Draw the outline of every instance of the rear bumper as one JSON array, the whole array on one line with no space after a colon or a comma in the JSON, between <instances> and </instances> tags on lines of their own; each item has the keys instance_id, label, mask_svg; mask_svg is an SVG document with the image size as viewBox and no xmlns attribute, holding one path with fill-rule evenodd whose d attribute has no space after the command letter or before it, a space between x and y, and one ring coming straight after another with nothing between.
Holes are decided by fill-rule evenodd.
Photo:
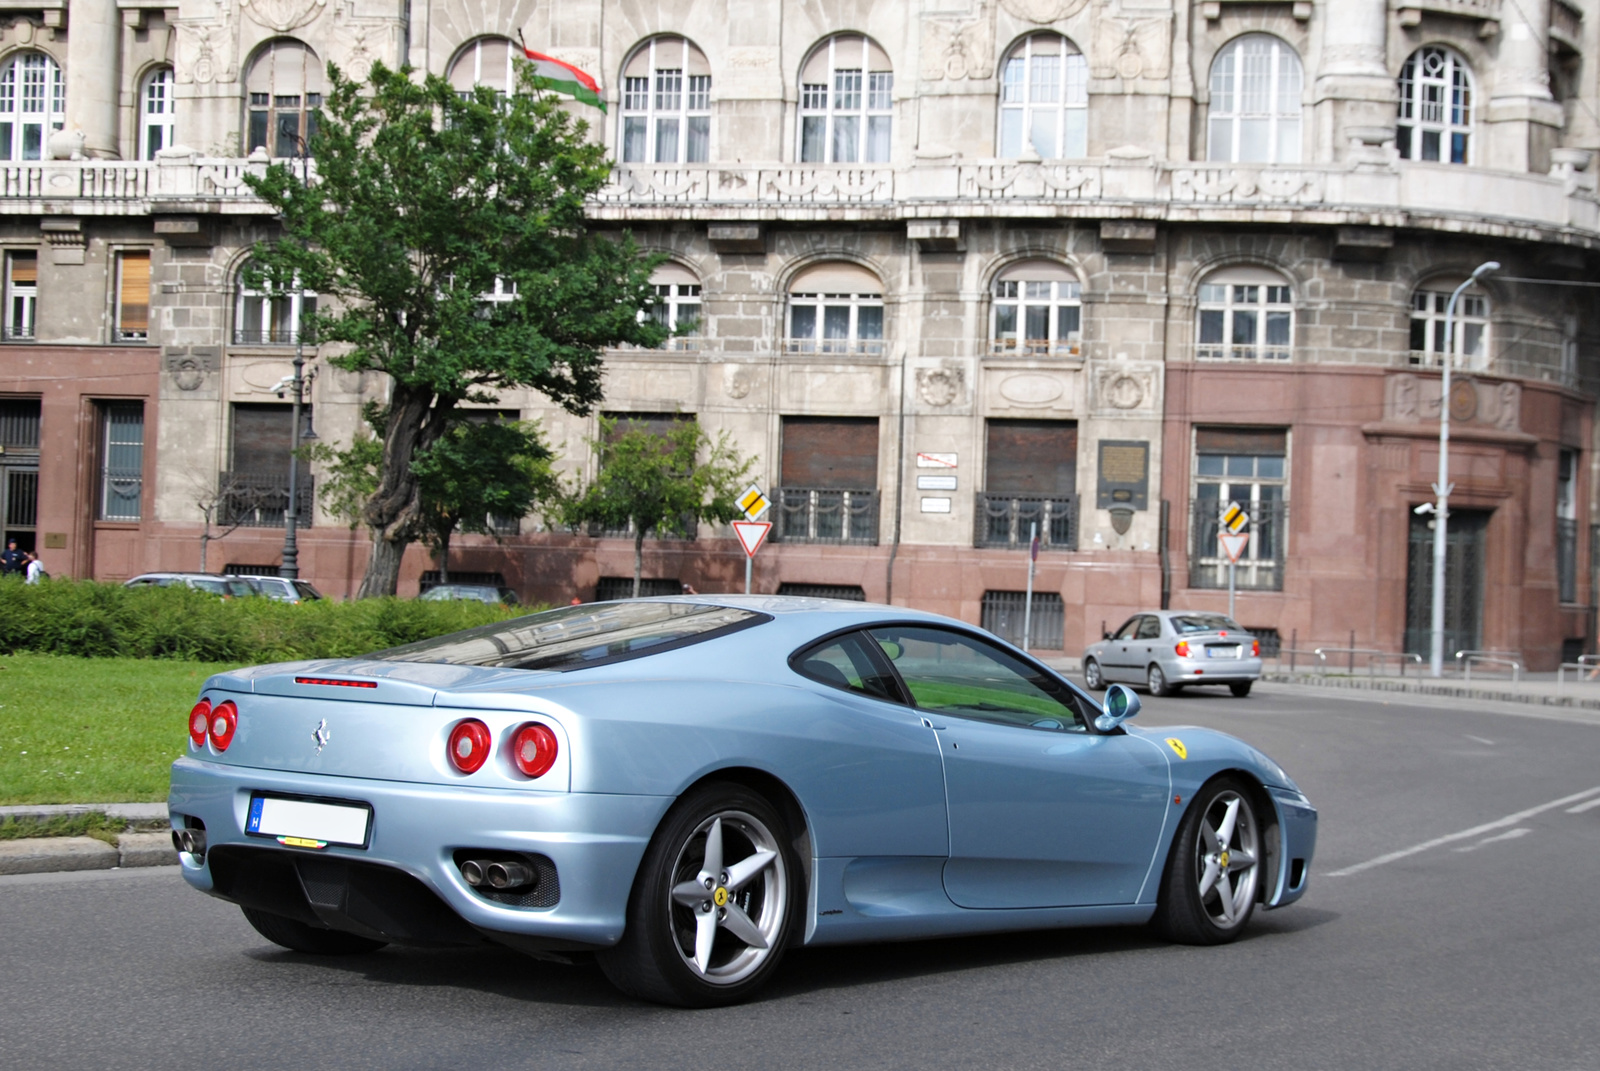
<instances>
[{"instance_id":1,"label":"rear bumper","mask_svg":"<svg viewBox=\"0 0 1600 1071\"><path fill-rule=\"evenodd\" d=\"M1260 679L1262 662L1258 657L1234 659L1178 658L1171 663L1169 677L1173 683L1198 684L1212 683L1221 684Z\"/></svg>"},{"instance_id":2,"label":"rear bumper","mask_svg":"<svg viewBox=\"0 0 1600 1071\"><path fill-rule=\"evenodd\" d=\"M181 854L183 878L195 888L237 902L247 902L262 876L280 875L279 897L295 908L296 873L304 893L309 871L347 875L352 904L361 883L381 885L391 893L407 876L467 925L461 931L514 936L530 947L606 947L622 936L627 902L639 861L659 821L672 801L670 797L514 791L295 774L223 765L185 757L174 763L168 809L175 829L190 815L204 823L208 850L205 863ZM368 802L373 808L371 838L366 850L331 846L320 851L291 849L243 832L251 796L256 790ZM559 877L560 900L549 907L515 907L489 900L466 884L452 857L457 849L483 849L545 856ZM397 941L428 939L413 929L373 927L364 926ZM338 915L315 911L320 924L363 932L363 926L340 924ZM224 880L215 882L211 864L219 848ZM252 906L271 910L258 896ZM446 918L436 932L448 934ZM308 899L302 910L314 911Z\"/></svg>"}]
</instances>

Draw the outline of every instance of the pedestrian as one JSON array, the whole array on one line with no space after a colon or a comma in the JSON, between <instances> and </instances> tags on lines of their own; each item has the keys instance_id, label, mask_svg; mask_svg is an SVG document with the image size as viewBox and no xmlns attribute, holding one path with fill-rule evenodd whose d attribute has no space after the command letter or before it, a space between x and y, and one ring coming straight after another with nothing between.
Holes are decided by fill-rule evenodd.
<instances>
[{"instance_id":1,"label":"pedestrian","mask_svg":"<svg viewBox=\"0 0 1600 1071\"><path fill-rule=\"evenodd\" d=\"M5 551L0 552L0 575L12 575L21 573L25 566L26 558L23 552L18 549L16 538L9 538Z\"/></svg>"},{"instance_id":2,"label":"pedestrian","mask_svg":"<svg viewBox=\"0 0 1600 1071\"><path fill-rule=\"evenodd\" d=\"M25 578L25 584L37 584L48 575L45 571L40 560L34 552L30 551L26 553Z\"/></svg>"}]
</instances>

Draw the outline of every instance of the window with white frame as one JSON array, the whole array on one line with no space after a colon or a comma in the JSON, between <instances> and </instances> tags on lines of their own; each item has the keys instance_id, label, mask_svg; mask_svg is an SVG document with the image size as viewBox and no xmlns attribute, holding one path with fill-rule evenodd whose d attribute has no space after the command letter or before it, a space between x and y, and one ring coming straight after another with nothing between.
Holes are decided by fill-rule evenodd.
<instances>
[{"instance_id":1,"label":"window with white frame","mask_svg":"<svg viewBox=\"0 0 1600 1071\"><path fill-rule=\"evenodd\" d=\"M299 155L303 138L307 143L315 135L315 122L322 103L325 81L322 66L315 53L301 42L280 38L263 47L252 62L246 80L247 104L247 153L263 147L272 157L287 158Z\"/></svg>"},{"instance_id":2,"label":"window with white frame","mask_svg":"<svg viewBox=\"0 0 1600 1071\"><path fill-rule=\"evenodd\" d=\"M681 37L658 37L639 47L624 66L620 156L623 163L703 163L709 161L711 76L708 61L698 48Z\"/></svg>"},{"instance_id":3,"label":"window with white frame","mask_svg":"<svg viewBox=\"0 0 1600 1071\"><path fill-rule=\"evenodd\" d=\"M892 142L893 73L886 54L874 41L860 35L836 35L816 47L802 68L800 94L799 159L807 163L882 163L890 161Z\"/></svg>"},{"instance_id":4,"label":"window with white frame","mask_svg":"<svg viewBox=\"0 0 1600 1071\"><path fill-rule=\"evenodd\" d=\"M174 73L172 67L159 67L145 77L140 95L139 112L140 129L139 142L141 159L154 160L157 153L173 144L176 107Z\"/></svg>"},{"instance_id":5,"label":"window with white frame","mask_svg":"<svg viewBox=\"0 0 1600 1071\"><path fill-rule=\"evenodd\" d=\"M1068 38L1055 33L1037 33L1015 44L1002 65L999 126L999 156L1013 160L1023 155L1025 146L1030 146L1042 159L1077 158L1087 156L1087 61Z\"/></svg>"},{"instance_id":6,"label":"window with white frame","mask_svg":"<svg viewBox=\"0 0 1600 1071\"><path fill-rule=\"evenodd\" d=\"M1472 126L1473 86L1471 73L1464 59L1450 49L1430 45L1411 54L1402 68L1398 86L1399 97L1396 145L1400 156L1405 159L1468 164L1472 153Z\"/></svg>"},{"instance_id":7,"label":"window with white frame","mask_svg":"<svg viewBox=\"0 0 1600 1071\"><path fill-rule=\"evenodd\" d=\"M248 284L250 268L247 264L237 276L237 292L233 340L235 345L289 345L299 341L302 321L315 313L317 305L317 295L311 290L295 291L276 295Z\"/></svg>"},{"instance_id":8,"label":"window with white frame","mask_svg":"<svg viewBox=\"0 0 1600 1071\"><path fill-rule=\"evenodd\" d=\"M664 342L664 347L674 349L696 349L701 331L701 282L689 269L672 262L668 262L659 266L652 275L651 282L656 300L647 313L653 321L675 334Z\"/></svg>"},{"instance_id":9,"label":"window with white frame","mask_svg":"<svg viewBox=\"0 0 1600 1071\"><path fill-rule=\"evenodd\" d=\"M786 351L793 353L855 354L877 354L883 352L884 316L882 285L877 276L864 268L849 263L827 263L812 267L796 276L789 288Z\"/></svg>"},{"instance_id":10,"label":"window with white frame","mask_svg":"<svg viewBox=\"0 0 1600 1071\"><path fill-rule=\"evenodd\" d=\"M65 119L64 99L65 93L62 71L52 58L40 52L23 52L10 58L0 70L0 160L42 160L46 154L46 144L50 134L63 128Z\"/></svg>"},{"instance_id":11,"label":"window with white frame","mask_svg":"<svg viewBox=\"0 0 1600 1071\"><path fill-rule=\"evenodd\" d=\"M481 37L469 43L458 52L450 67L449 78L451 85L459 94L467 95L477 86L485 86L502 95L509 94L515 86L513 59L518 46L504 37Z\"/></svg>"},{"instance_id":12,"label":"window with white frame","mask_svg":"<svg viewBox=\"0 0 1600 1071\"><path fill-rule=\"evenodd\" d=\"M1081 351L1081 283L1069 269L1053 261L1035 260L1012 265L998 275L992 287L991 352L998 354L1020 354L1032 356L1078 356Z\"/></svg>"},{"instance_id":13,"label":"window with white frame","mask_svg":"<svg viewBox=\"0 0 1600 1071\"><path fill-rule=\"evenodd\" d=\"M38 254L30 251L8 252L5 257L6 278L5 283L6 294L4 335L7 340L32 340L35 336L35 323L38 292Z\"/></svg>"},{"instance_id":14,"label":"window with white frame","mask_svg":"<svg viewBox=\"0 0 1600 1071\"><path fill-rule=\"evenodd\" d=\"M1453 334L1449 328L1448 306L1450 296L1460 281L1431 281L1413 292L1410 325L1410 363L1414 365L1439 365L1446 350L1455 354L1455 366L1486 367L1489 341L1489 302L1487 296L1475 286L1463 291L1456 303Z\"/></svg>"},{"instance_id":15,"label":"window with white frame","mask_svg":"<svg viewBox=\"0 0 1600 1071\"><path fill-rule=\"evenodd\" d=\"M1218 53L1211 66L1207 159L1214 161L1268 163L1295 163L1301 160L1303 69L1299 56L1285 41L1267 34L1249 34L1233 40Z\"/></svg>"},{"instance_id":16,"label":"window with white frame","mask_svg":"<svg viewBox=\"0 0 1600 1071\"><path fill-rule=\"evenodd\" d=\"M1233 267L1214 272L1203 280L1198 291L1197 360L1289 361L1292 357L1294 309L1292 289L1283 277L1266 269L1251 267Z\"/></svg>"},{"instance_id":17,"label":"window with white frame","mask_svg":"<svg viewBox=\"0 0 1600 1071\"><path fill-rule=\"evenodd\" d=\"M1190 586L1197 588L1225 588L1228 584L1228 561L1218 537L1224 530L1220 519L1230 503L1239 504L1250 517L1241 533L1250 536L1236 568L1236 584L1241 589L1282 590L1288 503L1288 430L1233 427L1194 428L1195 452L1191 517Z\"/></svg>"}]
</instances>

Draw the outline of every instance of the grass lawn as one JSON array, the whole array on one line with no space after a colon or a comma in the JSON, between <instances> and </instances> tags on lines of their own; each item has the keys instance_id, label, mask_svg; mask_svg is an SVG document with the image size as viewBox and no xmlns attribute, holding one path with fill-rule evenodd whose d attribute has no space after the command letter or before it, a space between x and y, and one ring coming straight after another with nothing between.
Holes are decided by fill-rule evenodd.
<instances>
[{"instance_id":1,"label":"grass lawn","mask_svg":"<svg viewBox=\"0 0 1600 1071\"><path fill-rule=\"evenodd\" d=\"M186 747L186 717L207 676L236 666L135 658L83 658L21 653L0 657L0 805L164 801L168 789L170 764Z\"/></svg>"}]
</instances>

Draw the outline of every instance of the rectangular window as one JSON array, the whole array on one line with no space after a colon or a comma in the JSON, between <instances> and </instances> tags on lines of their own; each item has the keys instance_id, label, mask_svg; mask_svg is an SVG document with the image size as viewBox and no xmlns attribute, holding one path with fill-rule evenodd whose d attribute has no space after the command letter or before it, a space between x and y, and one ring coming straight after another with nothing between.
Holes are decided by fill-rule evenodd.
<instances>
[{"instance_id":1,"label":"rectangular window","mask_svg":"<svg viewBox=\"0 0 1600 1071\"><path fill-rule=\"evenodd\" d=\"M1042 547L1076 549L1078 507L1076 485L1078 430L1075 421L997 420L987 421L983 490L976 494L975 546L1027 547L1031 531L1036 531Z\"/></svg>"},{"instance_id":2,"label":"rectangular window","mask_svg":"<svg viewBox=\"0 0 1600 1071\"><path fill-rule=\"evenodd\" d=\"M674 163L678 162L680 122L676 116L671 118L658 118L656 122L656 146L655 163Z\"/></svg>"},{"instance_id":3,"label":"rectangular window","mask_svg":"<svg viewBox=\"0 0 1600 1071\"><path fill-rule=\"evenodd\" d=\"M1287 456L1288 434L1286 430L1230 427L1195 428L1194 494L1191 505L1190 586L1194 588L1227 588L1229 563L1220 544L1221 515L1229 502L1237 502L1251 517L1244 531L1250 538L1236 569L1236 587L1247 590L1282 590L1287 526Z\"/></svg>"},{"instance_id":4,"label":"rectangular window","mask_svg":"<svg viewBox=\"0 0 1600 1071\"><path fill-rule=\"evenodd\" d=\"M682 79L682 69L664 69L656 71L656 82L655 105L657 111L675 112L681 109Z\"/></svg>"},{"instance_id":5,"label":"rectangular window","mask_svg":"<svg viewBox=\"0 0 1600 1071\"><path fill-rule=\"evenodd\" d=\"M826 129L826 118L822 116L806 116L802 118L801 163L820 163L825 161Z\"/></svg>"},{"instance_id":6,"label":"rectangular window","mask_svg":"<svg viewBox=\"0 0 1600 1071\"><path fill-rule=\"evenodd\" d=\"M99 519L109 521L138 521L141 516L144 446L144 410L142 402L129 403L106 403L102 409L103 433L100 473Z\"/></svg>"},{"instance_id":7,"label":"rectangular window","mask_svg":"<svg viewBox=\"0 0 1600 1071\"><path fill-rule=\"evenodd\" d=\"M878 515L878 420L873 418L783 417L782 444L777 538L791 542L871 545L877 543Z\"/></svg>"},{"instance_id":8,"label":"rectangular window","mask_svg":"<svg viewBox=\"0 0 1600 1071\"><path fill-rule=\"evenodd\" d=\"M1577 506L1576 485L1578 453L1571 450L1561 450L1558 457L1557 510L1557 552L1556 559L1559 602L1568 604L1577 602Z\"/></svg>"},{"instance_id":9,"label":"rectangular window","mask_svg":"<svg viewBox=\"0 0 1600 1071\"><path fill-rule=\"evenodd\" d=\"M248 137L247 152L253 152L259 148L266 148L268 143L269 111L252 108L248 118ZM252 94L252 97L259 96L266 96L263 94Z\"/></svg>"},{"instance_id":10,"label":"rectangular window","mask_svg":"<svg viewBox=\"0 0 1600 1071\"><path fill-rule=\"evenodd\" d=\"M708 111L710 107L709 97L711 82L711 75L690 75L688 81L688 95L687 110L692 111Z\"/></svg>"},{"instance_id":11,"label":"rectangular window","mask_svg":"<svg viewBox=\"0 0 1600 1071\"><path fill-rule=\"evenodd\" d=\"M890 110L892 106L892 94L893 76L892 72L872 72L869 76L869 85L868 106L869 110L880 111Z\"/></svg>"},{"instance_id":12,"label":"rectangular window","mask_svg":"<svg viewBox=\"0 0 1600 1071\"><path fill-rule=\"evenodd\" d=\"M638 163L645 162L647 153L648 121L645 116L628 116L624 118L623 153L623 163Z\"/></svg>"},{"instance_id":13,"label":"rectangular window","mask_svg":"<svg viewBox=\"0 0 1600 1071\"><path fill-rule=\"evenodd\" d=\"M837 69L835 75L834 110L839 111L857 111L861 110L862 73L861 69Z\"/></svg>"},{"instance_id":14,"label":"rectangular window","mask_svg":"<svg viewBox=\"0 0 1600 1071\"><path fill-rule=\"evenodd\" d=\"M148 251L138 252L121 253L118 260L116 340L120 342L143 342L149 339L151 255Z\"/></svg>"},{"instance_id":15,"label":"rectangular window","mask_svg":"<svg viewBox=\"0 0 1600 1071\"><path fill-rule=\"evenodd\" d=\"M689 163L704 163L709 161L709 138L710 118L706 116L690 116L687 120L687 143L685 160Z\"/></svg>"},{"instance_id":16,"label":"rectangular window","mask_svg":"<svg viewBox=\"0 0 1600 1071\"><path fill-rule=\"evenodd\" d=\"M6 256L6 290L5 337L9 340L32 340L35 336L35 320L37 299L38 265L37 254L32 252L13 252Z\"/></svg>"}]
</instances>

